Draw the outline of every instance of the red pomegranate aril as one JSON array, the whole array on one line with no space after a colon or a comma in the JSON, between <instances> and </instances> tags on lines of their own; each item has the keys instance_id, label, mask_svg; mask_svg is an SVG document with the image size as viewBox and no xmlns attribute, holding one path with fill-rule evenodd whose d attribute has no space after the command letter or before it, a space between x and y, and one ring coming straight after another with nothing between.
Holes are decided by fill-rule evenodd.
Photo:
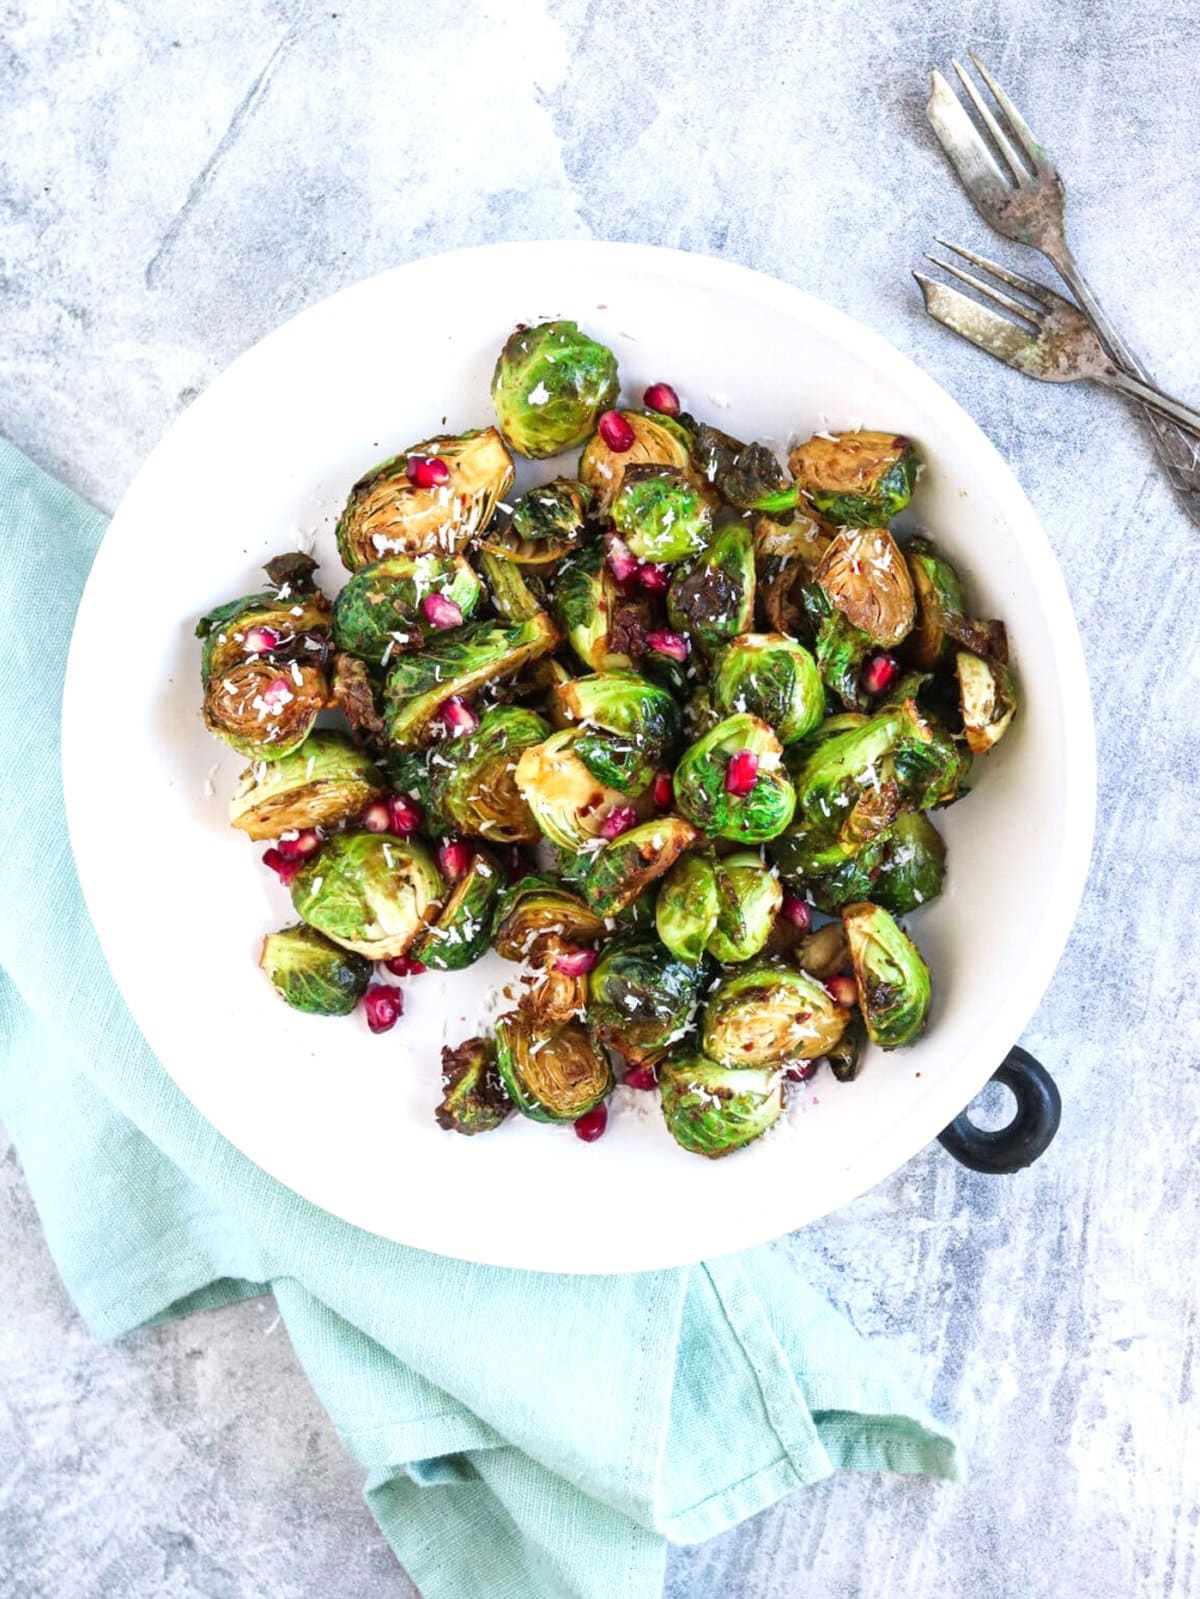
<instances>
[{"instance_id":1,"label":"red pomegranate aril","mask_svg":"<svg viewBox=\"0 0 1200 1599\"><path fill-rule=\"evenodd\" d=\"M653 1090L657 1085L657 1081L654 1068L650 1065L642 1065L633 1068L628 1071L622 1080L625 1086L636 1090L645 1091Z\"/></svg>"},{"instance_id":2,"label":"red pomegranate aril","mask_svg":"<svg viewBox=\"0 0 1200 1599\"><path fill-rule=\"evenodd\" d=\"M601 1103L575 1121L574 1126L575 1135L585 1142L593 1142L602 1136L607 1127L608 1115L607 1105Z\"/></svg>"},{"instance_id":3,"label":"red pomegranate aril","mask_svg":"<svg viewBox=\"0 0 1200 1599\"><path fill-rule=\"evenodd\" d=\"M681 663L686 661L690 653L690 644L684 635L667 630L651 630L646 633L645 638L646 647L653 652L669 657Z\"/></svg>"},{"instance_id":4,"label":"red pomegranate aril","mask_svg":"<svg viewBox=\"0 0 1200 1599\"><path fill-rule=\"evenodd\" d=\"M391 985L372 983L367 987L362 1001L370 1031L377 1034L388 1031L396 1024L403 1011L403 998L401 990Z\"/></svg>"},{"instance_id":5,"label":"red pomegranate aril","mask_svg":"<svg viewBox=\"0 0 1200 1599\"><path fill-rule=\"evenodd\" d=\"M811 911L809 905L795 893L785 892L781 907L781 914L798 929L803 932L807 932L811 925Z\"/></svg>"},{"instance_id":6,"label":"red pomegranate aril","mask_svg":"<svg viewBox=\"0 0 1200 1599\"><path fill-rule=\"evenodd\" d=\"M382 833L391 831L391 812L387 801L383 799L370 801L359 816L359 826L371 832Z\"/></svg>"},{"instance_id":7,"label":"red pomegranate aril","mask_svg":"<svg viewBox=\"0 0 1200 1599\"><path fill-rule=\"evenodd\" d=\"M636 577L637 583L644 591L652 593L665 592L670 584L671 578L670 569L665 565L648 562L643 562L637 568Z\"/></svg>"},{"instance_id":8,"label":"red pomegranate aril","mask_svg":"<svg viewBox=\"0 0 1200 1599\"><path fill-rule=\"evenodd\" d=\"M271 710L280 709L293 698L293 684L286 677L277 677L262 690L262 699Z\"/></svg>"},{"instance_id":9,"label":"red pomegranate aril","mask_svg":"<svg viewBox=\"0 0 1200 1599\"><path fill-rule=\"evenodd\" d=\"M244 648L248 653L257 654L266 653L277 648L280 642L280 636L276 629L263 625L249 627L244 637Z\"/></svg>"},{"instance_id":10,"label":"red pomegranate aril","mask_svg":"<svg viewBox=\"0 0 1200 1599\"><path fill-rule=\"evenodd\" d=\"M655 808L661 811L669 810L674 802L672 774L664 769L659 771L654 778L652 797Z\"/></svg>"},{"instance_id":11,"label":"red pomegranate aril","mask_svg":"<svg viewBox=\"0 0 1200 1599\"><path fill-rule=\"evenodd\" d=\"M424 597L421 604L422 613L426 621L437 630L459 627L463 621L463 614L460 605L443 595L430 593Z\"/></svg>"},{"instance_id":12,"label":"red pomegranate aril","mask_svg":"<svg viewBox=\"0 0 1200 1599\"><path fill-rule=\"evenodd\" d=\"M436 853L439 867L448 881L455 882L464 875L470 865L472 853L470 847L461 840L448 840L441 845Z\"/></svg>"},{"instance_id":13,"label":"red pomegranate aril","mask_svg":"<svg viewBox=\"0 0 1200 1599\"><path fill-rule=\"evenodd\" d=\"M398 977L403 977L422 974L427 970L423 962L405 955L399 955L384 960L383 964L389 972Z\"/></svg>"},{"instance_id":14,"label":"red pomegranate aril","mask_svg":"<svg viewBox=\"0 0 1200 1599\"><path fill-rule=\"evenodd\" d=\"M830 995L838 1005L849 1008L857 1002L858 994L856 982L852 977L845 975L838 975L829 979L825 985Z\"/></svg>"},{"instance_id":15,"label":"red pomegranate aril","mask_svg":"<svg viewBox=\"0 0 1200 1599\"><path fill-rule=\"evenodd\" d=\"M289 886L306 863L302 860L287 860L277 848L269 848L262 856L263 864L275 872L283 886Z\"/></svg>"},{"instance_id":16,"label":"red pomegranate aril","mask_svg":"<svg viewBox=\"0 0 1200 1599\"><path fill-rule=\"evenodd\" d=\"M406 837L418 831L423 823L423 811L419 802L407 795L391 795L386 802L389 814L389 830L401 836Z\"/></svg>"},{"instance_id":17,"label":"red pomegranate aril","mask_svg":"<svg viewBox=\"0 0 1200 1599\"><path fill-rule=\"evenodd\" d=\"M473 709L457 696L453 696L445 701L439 713L439 719L448 728L452 735L457 737L475 730L479 724L479 719Z\"/></svg>"},{"instance_id":18,"label":"red pomegranate aril","mask_svg":"<svg viewBox=\"0 0 1200 1599\"><path fill-rule=\"evenodd\" d=\"M436 456L431 457L416 456L408 458L406 474L414 486L425 489L439 487L448 483L450 479L450 469L444 460Z\"/></svg>"},{"instance_id":19,"label":"red pomegranate aril","mask_svg":"<svg viewBox=\"0 0 1200 1599\"><path fill-rule=\"evenodd\" d=\"M646 407L671 417L679 416L681 407L678 395L671 385L662 382L652 384L644 391L643 402Z\"/></svg>"},{"instance_id":20,"label":"red pomegranate aril","mask_svg":"<svg viewBox=\"0 0 1200 1599\"><path fill-rule=\"evenodd\" d=\"M611 841L631 829L637 822L637 811L632 804L619 804L614 806L601 825L600 834L606 841Z\"/></svg>"},{"instance_id":21,"label":"red pomegranate aril","mask_svg":"<svg viewBox=\"0 0 1200 1599\"><path fill-rule=\"evenodd\" d=\"M817 1070L819 1061L807 1061L802 1063L792 1065L786 1070L785 1075L788 1080L796 1082L805 1081L813 1077Z\"/></svg>"},{"instance_id":22,"label":"red pomegranate aril","mask_svg":"<svg viewBox=\"0 0 1200 1599\"><path fill-rule=\"evenodd\" d=\"M745 797L752 792L757 781L759 762L758 755L746 748L736 752L731 758L726 770L724 785L726 792L736 797Z\"/></svg>"},{"instance_id":23,"label":"red pomegranate aril","mask_svg":"<svg viewBox=\"0 0 1200 1599\"><path fill-rule=\"evenodd\" d=\"M291 836L282 836L278 841L277 847L280 854L286 861L305 861L318 853L322 846L323 841L316 829L303 829Z\"/></svg>"},{"instance_id":24,"label":"red pomegranate aril","mask_svg":"<svg viewBox=\"0 0 1200 1599\"><path fill-rule=\"evenodd\" d=\"M577 977L585 975L593 969L599 959L596 951L592 949L568 950L558 955L554 964L557 971L569 977Z\"/></svg>"},{"instance_id":25,"label":"red pomegranate aril","mask_svg":"<svg viewBox=\"0 0 1200 1599\"><path fill-rule=\"evenodd\" d=\"M637 575L641 564L623 540L613 532L607 536L607 561L609 568L617 582L624 584Z\"/></svg>"},{"instance_id":26,"label":"red pomegranate aril","mask_svg":"<svg viewBox=\"0 0 1200 1599\"><path fill-rule=\"evenodd\" d=\"M874 697L884 693L896 682L900 675L900 666L895 657L885 652L880 652L869 657L862 670L861 677L862 687L867 694Z\"/></svg>"},{"instance_id":27,"label":"red pomegranate aril","mask_svg":"<svg viewBox=\"0 0 1200 1599\"><path fill-rule=\"evenodd\" d=\"M625 453L634 445L636 437L635 432L631 424L619 411L612 410L602 413L598 420L597 427L600 436L609 449L616 453Z\"/></svg>"}]
</instances>

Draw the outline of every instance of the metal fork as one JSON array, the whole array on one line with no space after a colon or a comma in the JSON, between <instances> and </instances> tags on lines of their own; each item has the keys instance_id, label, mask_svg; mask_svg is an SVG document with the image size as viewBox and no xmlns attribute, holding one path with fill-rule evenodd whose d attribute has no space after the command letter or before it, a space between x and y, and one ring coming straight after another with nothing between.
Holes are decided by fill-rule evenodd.
<instances>
[{"instance_id":1,"label":"metal fork","mask_svg":"<svg viewBox=\"0 0 1200 1599\"><path fill-rule=\"evenodd\" d=\"M1131 397L1196 434L1200 434L1200 412L1129 375L1109 356L1088 318L1072 302L1049 287L992 262L974 252L939 238L938 244L1020 292L1026 299L1020 302L989 281L928 254L927 259L1012 314L1003 316L967 295L920 272L914 272L930 315L984 350L1030 376L1060 383L1091 379Z\"/></svg>"},{"instance_id":2,"label":"metal fork","mask_svg":"<svg viewBox=\"0 0 1200 1599\"><path fill-rule=\"evenodd\" d=\"M988 145L941 73L935 69L927 109L928 119L980 214L998 233L1042 252L1060 273L1116 363L1137 378L1152 381L1148 372L1120 337L1081 272L1068 245L1065 230L1065 189L1054 165L1007 94L973 52L970 59L992 95L1005 123L1003 127L970 76L957 61L951 63L1012 177L1003 174ZM1194 442L1173 423L1147 412L1158 454L1193 520L1200 526L1200 462Z\"/></svg>"}]
</instances>

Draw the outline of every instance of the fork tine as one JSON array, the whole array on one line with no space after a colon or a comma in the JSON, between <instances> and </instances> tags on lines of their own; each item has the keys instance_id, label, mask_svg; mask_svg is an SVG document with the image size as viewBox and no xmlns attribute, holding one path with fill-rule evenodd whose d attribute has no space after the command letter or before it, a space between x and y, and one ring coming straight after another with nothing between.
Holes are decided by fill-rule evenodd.
<instances>
[{"instance_id":1,"label":"fork tine","mask_svg":"<svg viewBox=\"0 0 1200 1599\"><path fill-rule=\"evenodd\" d=\"M957 60L952 58L952 65L979 115L992 137L1018 185L1027 186L1031 181L1030 173L1020 158L970 76Z\"/></svg>"},{"instance_id":2,"label":"fork tine","mask_svg":"<svg viewBox=\"0 0 1200 1599\"><path fill-rule=\"evenodd\" d=\"M937 321L995 357L1025 370L1025 358L1036 336L958 291L915 270L913 274L922 291L927 312Z\"/></svg>"},{"instance_id":3,"label":"fork tine","mask_svg":"<svg viewBox=\"0 0 1200 1599\"><path fill-rule=\"evenodd\" d=\"M1012 185L1000 170L984 139L942 73L936 69L931 72L931 91L926 109L928 119L964 185L978 204L1001 206L1012 196Z\"/></svg>"},{"instance_id":4,"label":"fork tine","mask_svg":"<svg viewBox=\"0 0 1200 1599\"><path fill-rule=\"evenodd\" d=\"M980 267L1025 294L1046 311L1052 310L1056 301L1063 302L1065 298L1046 286L941 237L936 235L936 243L975 265Z\"/></svg>"},{"instance_id":5,"label":"fork tine","mask_svg":"<svg viewBox=\"0 0 1200 1599\"><path fill-rule=\"evenodd\" d=\"M1037 169L1052 168L1044 149L1038 142L1021 114L991 73L974 52L968 51L969 58L987 85L991 93L1005 115L1024 152Z\"/></svg>"},{"instance_id":6,"label":"fork tine","mask_svg":"<svg viewBox=\"0 0 1200 1599\"><path fill-rule=\"evenodd\" d=\"M960 281L971 286L981 294L1000 305L1036 328L1040 325L1041 312L1016 300L985 280L977 277L948 262L943 261L927 253L925 258Z\"/></svg>"}]
</instances>

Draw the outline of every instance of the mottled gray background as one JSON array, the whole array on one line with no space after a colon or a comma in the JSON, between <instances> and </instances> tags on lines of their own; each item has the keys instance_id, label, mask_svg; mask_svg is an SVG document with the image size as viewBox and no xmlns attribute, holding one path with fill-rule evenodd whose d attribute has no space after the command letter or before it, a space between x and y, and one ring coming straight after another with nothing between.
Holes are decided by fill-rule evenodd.
<instances>
[{"instance_id":1,"label":"mottled gray background","mask_svg":"<svg viewBox=\"0 0 1200 1599\"><path fill-rule=\"evenodd\" d=\"M1100 392L1041 387L997 367L925 321L909 272L936 231L994 248L945 169L922 115L927 68L972 44L992 63L1069 176L1075 239L1095 285L1163 382L1198 400L1196 78L1200 17L1192 0L980 4L763 0L492 0L492 4L276 0L0 0L0 427L39 462L109 509L172 418L234 355L300 308L369 273L421 254L489 240L598 235L723 254L805 286L890 336L961 400L1016 466L1065 568L1088 651L1100 736L1100 828L1087 899L1066 958L1026 1040L1056 1071L1067 1104L1061 1138L1040 1166L1012 1180L967 1175L934 1147L874 1193L788 1243L796 1261L902 1362L962 1431L972 1476L957 1487L883 1478L843 1479L798 1495L712 1544L672 1556L669 1599L735 1594L764 1599L1028 1599L1198 1595L1195 1384L1199 1006L1196 978L1200 687L1195 570L1200 534L1178 511L1130 414ZM56 1278L12 1149L0 1167L0 1590L7 1596L135 1599L408 1599L413 1594L359 1500L359 1477L310 1394L269 1302L251 1303L99 1347L79 1324Z\"/></svg>"}]
</instances>

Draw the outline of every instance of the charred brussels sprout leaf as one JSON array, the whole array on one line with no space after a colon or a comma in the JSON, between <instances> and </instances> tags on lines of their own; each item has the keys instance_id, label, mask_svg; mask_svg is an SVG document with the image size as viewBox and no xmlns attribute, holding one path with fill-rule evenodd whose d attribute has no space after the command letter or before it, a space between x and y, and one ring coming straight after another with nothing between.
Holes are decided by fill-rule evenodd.
<instances>
[{"instance_id":1,"label":"charred brussels sprout leaf","mask_svg":"<svg viewBox=\"0 0 1200 1599\"><path fill-rule=\"evenodd\" d=\"M931 1000L930 973L918 950L886 909L866 901L845 907L842 916L865 1023L872 1042L887 1050L913 1044L925 1028Z\"/></svg>"},{"instance_id":2,"label":"charred brussels sprout leaf","mask_svg":"<svg viewBox=\"0 0 1200 1599\"><path fill-rule=\"evenodd\" d=\"M851 626L864 633L873 644L888 649L900 643L912 628L914 617L914 593L909 568L889 532L883 528L856 528L844 528L829 546L816 571L815 579L834 607L843 614Z\"/></svg>"},{"instance_id":3,"label":"charred brussels sprout leaf","mask_svg":"<svg viewBox=\"0 0 1200 1599\"><path fill-rule=\"evenodd\" d=\"M701 1044L707 1056L727 1067L778 1067L820 1057L838 1042L845 1028L848 1012L836 1004L823 985L795 968L773 960L765 960L722 976L704 1006L701 1031Z\"/></svg>"},{"instance_id":4,"label":"charred brussels sprout leaf","mask_svg":"<svg viewBox=\"0 0 1200 1599\"><path fill-rule=\"evenodd\" d=\"M855 1081L861 1071L867 1038L866 1027L859 1009L854 1009L850 1013L845 1031L840 1040L826 1053L830 1068L836 1080L841 1082Z\"/></svg>"},{"instance_id":5,"label":"charred brussels sprout leaf","mask_svg":"<svg viewBox=\"0 0 1200 1599\"><path fill-rule=\"evenodd\" d=\"M541 716L522 707L496 706L484 713L475 731L445 744L430 758L431 790L435 809L460 832L500 843L535 842L541 834L516 782L516 768L522 751L546 740L551 729Z\"/></svg>"},{"instance_id":6,"label":"charred brussels sprout leaf","mask_svg":"<svg viewBox=\"0 0 1200 1599\"><path fill-rule=\"evenodd\" d=\"M576 751L582 730L568 728L556 733L542 743L522 751L515 773L515 782L543 835L562 849L574 854L600 838L605 821L616 806L627 804L624 793L597 780Z\"/></svg>"},{"instance_id":7,"label":"charred brussels sprout leaf","mask_svg":"<svg viewBox=\"0 0 1200 1599\"><path fill-rule=\"evenodd\" d=\"M276 838L285 832L320 827L333 827L355 815L384 788L379 768L342 733L317 729L295 751L265 766L252 766L243 773L230 806L230 823L256 840Z\"/></svg>"},{"instance_id":8,"label":"charred brussels sprout leaf","mask_svg":"<svg viewBox=\"0 0 1200 1599\"><path fill-rule=\"evenodd\" d=\"M512 1111L512 1103L496 1068L496 1052L491 1040L473 1037L455 1048L442 1048L442 1077L443 1099L434 1112L439 1127L468 1136L493 1130L501 1124Z\"/></svg>"},{"instance_id":9,"label":"charred brussels sprout leaf","mask_svg":"<svg viewBox=\"0 0 1200 1599\"><path fill-rule=\"evenodd\" d=\"M701 962L716 928L720 906L714 854L709 851L687 853L678 860L667 875L658 894L655 909L655 924L659 939L672 954L691 965Z\"/></svg>"},{"instance_id":10,"label":"charred brussels sprout leaf","mask_svg":"<svg viewBox=\"0 0 1200 1599\"><path fill-rule=\"evenodd\" d=\"M822 517L840 526L883 527L909 504L916 480L917 456L908 438L879 432L861 431L828 437L817 435L791 452L788 465L802 495Z\"/></svg>"},{"instance_id":11,"label":"charred brussels sprout leaf","mask_svg":"<svg viewBox=\"0 0 1200 1599\"><path fill-rule=\"evenodd\" d=\"M617 361L612 352L580 331L575 322L564 320L517 328L510 336L497 361L492 380L491 393L500 428L511 447L528 458L542 459L583 443L595 426L598 416L613 405L618 393Z\"/></svg>"},{"instance_id":12,"label":"charred brussels sprout leaf","mask_svg":"<svg viewBox=\"0 0 1200 1599\"><path fill-rule=\"evenodd\" d=\"M592 497L591 489L577 480L560 477L529 490L519 498L513 507L511 519L512 528L520 539L528 541L550 541L572 545L581 538Z\"/></svg>"},{"instance_id":13,"label":"charred brussels sprout leaf","mask_svg":"<svg viewBox=\"0 0 1200 1599\"><path fill-rule=\"evenodd\" d=\"M478 576L462 556L432 554L393 556L357 570L343 587L334 604L333 631L338 648L355 655L377 667L385 666L392 657L420 648L433 630L422 614L422 601L431 596L439 596L457 607L464 621L469 620L479 605L484 590Z\"/></svg>"},{"instance_id":14,"label":"charred brussels sprout leaf","mask_svg":"<svg viewBox=\"0 0 1200 1599\"><path fill-rule=\"evenodd\" d=\"M502 619L511 623L528 621L545 610L545 587L537 577L527 578L519 567L488 549L480 548L477 557L495 610Z\"/></svg>"},{"instance_id":15,"label":"charred brussels sprout leaf","mask_svg":"<svg viewBox=\"0 0 1200 1599\"><path fill-rule=\"evenodd\" d=\"M918 667L931 671L945 658L954 644L979 655L1005 661L1008 657L1005 625L998 621L977 621L967 617L965 594L956 570L929 539L916 535L904 543L904 555L912 578L916 612L915 626L906 643L907 657Z\"/></svg>"},{"instance_id":16,"label":"charred brussels sprout leaf","mask_svg":"<svg viewBox=\"0 0 1200 1599\"><path fill-rule=\"evenodd\" d=\"M685 1150L712 1158L724 1156L762 1136L778 1120L783 1108L782 1073L775 1069L732 1068L716 1063L693 1048L683 1047L675 1051L660 1065L658 1075L664 1120L673 1138Z\"/></svg>"},{"instance_id":17,"label":"charred brussels sprout leaf","mask_svg":"<svg viewBox=\"0 0 1200 1599\"><path fill-rule=\"evenodd\" d=\"M751 629L755 612L755 566L751 534L741 523L732 523L716 531L707 547L673 575L667 598L668 615L672 628L686 634L708 653Z\"/></svg>"},{"instance_id":18,"label":"charred brussels sprout leaf","mask_svg":"<svg viewBox=\"0 0 1200 1599\"><path fill-rule=\"evenodd\" d=\"M512 461L495 427L454 436L442 435L413 446L410 451L381 463L354 485L336 528L338 550L347 569L354 571L394 554L455 553L489 522L496 506L514 482ZM410 480L407 470L410 460L434 458L443 462L450 473L447 482L424 488Z\"/></svg>"},{"instance_id":19,"label":"charred brussels sprout leaf","mask_svg":"<svg viewBox=\"0 0 1200 1599\"><path fill-rule=\"evenodd\" d=\"M716 485L723 499L730 505L741 511L757 510L770 515L784 514L796 507L798 500L797 486L790 482L772 451L761 443L752 443L744 446L716 473Z\"/></svg>"},{"instance_id":20,"label":"charred brussels sprout leaf","mask_svg":"<svg viewBox=\"0 0 1200 1599\"><path fill-rule=\"evenodd\" d=\"M739 851L717 860L715 870L718 901L717 923L708 941L708 953L721 963L741 963L760 953L769 938L782 901L782 890L777 876L753 851Z\"/></svg>"},{"instance_id":21,"label":"charred brussels sprout leaf","mask_svg":"<svg viewBox=\"0 0 1200 1599\"><path fill-rule=\"evenodd\" d=\"M591 974L588 1017L597 1038L634 1062L653 1058L657 1052L687 1035L700 997L705 968L675 958L651 932L639 930L621 934L606 946Z\"/></svg>"},{"instance_id":22,"label":"charred brussels sprout leaf","mask_svg":"<svg viewBox=\"0 0 1200 1599\"><path fill-rule=\"evenodd\" d=\"M485 953L489 945L493 909L504 878L497 863L485 850L475 850L466 870L448 892L434 921L413 940L408 953L432 969L448 971L461 970L472 964Z\"/></svg>"},{"instance_id":23,"label":"charred brussels sprout leaf","mask_svg":"<svg viewBox=\"0 0 1200 1599\"><path fill-rule=\"evenodd\" d=\"M278 993L292 1008L310 1014L324 1016L341 1016L351 1013L367 989L372 971L371 962L344 949L302 923L264 937L259 963Z\"/></svg>"},{"instance_id":24,"label":"charred brussels sprout leaf","mask_svg":"<svg viewBox=\"0 0 1200 1599\"><path fill-rule=\"evenodd\" d=\"M1010 725L1016 710L1016 699L1011 675L1003 662L983 658L961 649L954 658L959 686L963 725L968 748L972 754L984 754L996 744Z\"/></svg>"},{"instance_id":25,"label":"charred brussels sprout leaf","mask_svg":"<svg viewBox=\"0 0 1200 1599\"><path fill-rule=\"evenodd\" d=\"M292 884L292 904L302 920L341 946L378 961L406 953L413 940L432 917L445 891L441 876L430 854L414 841L372 832L343 832L330 839L318 856L305 865Z\"/></svg>"},{"instance_id":26,"label":"charred brussels sprout leaf","mask_svg":"<svg viewBox=\"0 0 1200 1599\"><path fill-rule=\"evenodd\" d=\"M698 834L692 825L678 817L665 816L637 825L605 845L595 856L583 880L584 895L593 909L601 917L614 917L645 894L650 885L667 873L685 850L696 841Z\"/></svg>"},{"instance_id":27,"label":"charred brussels sprout leaf","mask_svg":"<svg viewBox=\"0 0 1200 1599\"><path fill-rule=\"evenodd\" d=\"M550 1031L542 1031L533 1019L519 1011L499 1018L495 1035L498 1072L511 1099L521 1114L540 1122L573 1122L601 1102L614 1087L610 1063L581 1023L571 1021Z\"/></svg>"},{"instance_id":28,"label":"charred brussels sprout leaf","mask_svg":"<svg viewBox=\"0 0 1200 1599\"><path fill-rule=\"evenodd\" d=\"M673 776L676 805L684 816L709 835L746 843L762 842L781 833L791 821L795 805L795 793L782 764L782 747L769 725L748 713L726 718L692 744L682 756ZM750 792L731 791L730 763L748 754L754 758L756 768Z\"/></svg>"},{"instance_id":29,"label":"charred brussels sprout leaf","mask_svg":"<svg viewBox=\"0 0 1200 1599\"><path fill-rule=\"evenodd\" d=\"M795 640L778 633L755 634L746 632L718 653L714 661L713 694L717 706L724 715L747 712L770 724L783 745L792 745L819 726L824 716L825 696L821 678L811 653Z\"/></svg>"},{"instance_id":30,"label":"charred brussels sprout leaf","mask_svg":"<svg viewBox=\"0 0 1200 1599\"><path fill-rule=\"evenodd\" d=\"M551 584L551 609L577 656L590 671L608 671L632 667L634 656L641 653L650 612L644 602L633 602L622 596L605 559L604 546L595 543L573 552L563 563Z\"/></svg>"},{"instance_id":31,"label":"charred brussels sprout leaf","mask_svg":"<svg viewBox=\"0 0 1200 1599\"><path fill-rule=\"evenodd\" d=\"M550 878L532 874L503 890L496 907L493 943L497 953L509 960L537 964L564 950L591 946L606 938L605 922L578 897Z\"/></svg>"},{"instance_id":32,"label":"charred brussels sprout leaf","mask_svg":"<svg viewBox=\"0 0 1200 1599\"><path fill-rule=\"evenodd\" d=\"M205 726L240 753L257 761L274 762L294 751L312 732L319 714L329 701L329 688L323 671L294 659L284 664L264 656L245 659L208 680L202 705Z\"/></svg>"},{"instance_id":33,"label":"charred brussels sprout leaf","mask_svg":"<svg viewBox=\"0 0 1200 1599\"><path fill-rule=\"evenodd\" d=\"M621 485L611 502L610 513L615 527L633 554L643 561L675 564L705 547L712 528L712 512L705 498L683 471L664 466L628 464L624 470Z\"/></svg>"},{"instance_id":34,"label":"charred brussels sprout leaf","mask_svg":"<svg viewBox=\"0 0 1200 1599\"><path fill-rule=\"evenodd\" d=\"M376 675L364 660L345 652L338 652L334 657L330 695L332 703L344 715L354 734L363 743L369 745L381 744L385 736L385 725L380 712L380 686Z\"/></svg>"},{"instance_id":35,"label":"charred brussels sprout leaf","mask_svg":"<svg viewBox=\"0 0 1200 1599\"><path fill-rule=\"evenodd\" d=\"M660 413L624 410L619 413L634 431L634 444L625 452L613 452L597 431L588 442L580 458L579 478L595 495L594 512L600 516L607 514L629 468L647 466L672 469L687 476L703 493L705 485L692 466L691 455L692 435L680 422Z\"/></svg>"}]
</instances>

